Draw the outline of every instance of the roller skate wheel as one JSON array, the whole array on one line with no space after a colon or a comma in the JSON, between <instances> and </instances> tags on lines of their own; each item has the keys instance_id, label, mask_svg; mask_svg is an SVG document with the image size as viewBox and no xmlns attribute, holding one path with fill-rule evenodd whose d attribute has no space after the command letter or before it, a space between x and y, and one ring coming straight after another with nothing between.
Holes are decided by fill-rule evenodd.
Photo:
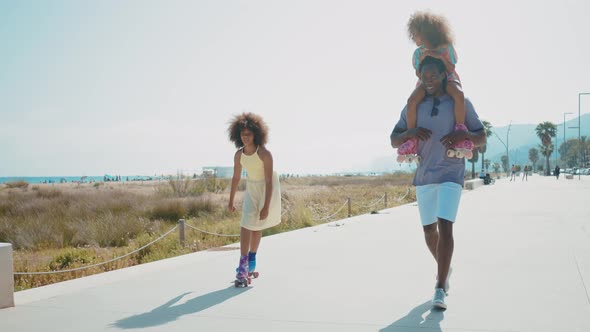
<instances>
[{"instance_id":1,"label":"roller skate wheel","mask_svg":"<svg viewBox=\"0 0 590 332\"><path fill-rule=\"evenodd\" d=\"M473 153L471 151L467 151L466 153L465 151L465 156L468 160L469 159L473 158Z\"/></svg>"},{"instance_id":2,"label":"roller skate wheel","mask_svg":"<svg viewBox=\"0 0 590 332\"><path fill-rule=\"evenodd\" d=\"M250 282L246 281L235 280L234 284L236 288L247 287L249 283Z\"/></svg>"},{"instance_id":3,"label":"roller skate wheel","mask_svg":"<svg viewBox=\"0 0 590 332\"><path fill-rule=\"evenodd\" d=\"M412 156L408 156L406 160L408 163L412 163L414 158Z\"/></svg>"},{"instance_id":4,"label":"roller skate wheel","mask_svg":"<svg viewBox=\"0 0 590 332\"><path fill-rule=\"evenodd\" d=\"M456 158L460 158L459 159L464 157L464 155L462 151L457 151L455 155Z\"/></svg>"},{"instance_id":5,"label":"roller skate wheel","mask_svg":"<svg viewBox=\"0 0 590 332\"><path fill-rule=\"evenodd\" d=\"M252 272L248 274L253 278L257 278L259 277L259 273L257 272Z\"/></svg>"},{"instance_id":6,"label":"roller skate wheel","mask_svg":"<svg viewBox=\"0 0 590 332\"><path fill-rule=\"evenodd\" d=\"M454 158L456 154L456 151L452 149L448 149L450 150L447 150L447 157L452 158Z\"/></svg>"},{"instance_id":7,"label":"roller skate wheel","mask_svg":"<svg viewBox=\"0 0 590 332\"><path fill-rule=\"evenodd\" d=\"M401 163L405 161L405 156L403 155L398 155L397 160L397 162Z\"/></svg>"},{"instance_id":8,"label":"roller skate wheel","mask_svg":"<svg viewBox=\"0 0 590 332\"><path fill-rule=\"evenodd\" d=\"M416 164L420 164L422 158L420 157L422 156L416 156L415 160L416 162Z\"/></svg>"}]
</instances>

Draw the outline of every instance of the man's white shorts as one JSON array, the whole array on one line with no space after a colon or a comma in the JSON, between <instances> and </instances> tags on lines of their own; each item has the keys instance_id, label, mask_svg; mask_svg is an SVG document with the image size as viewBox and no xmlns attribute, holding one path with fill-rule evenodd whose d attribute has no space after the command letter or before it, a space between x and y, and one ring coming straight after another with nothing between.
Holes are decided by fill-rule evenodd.
<instances>
[{"instance_id":1,"label":"man's white shorts","mask_svg":"<svg viewBox=\"0 0 590 332\"><path fill-rule=\"evenodd\" d=\"M429 225L435 223L439 218L454 222L456 218L462 191L462 186L456 183L446 182L445 183L416 186L416 194L421 220L423 226Z\"/></svg>"}]
</instances>

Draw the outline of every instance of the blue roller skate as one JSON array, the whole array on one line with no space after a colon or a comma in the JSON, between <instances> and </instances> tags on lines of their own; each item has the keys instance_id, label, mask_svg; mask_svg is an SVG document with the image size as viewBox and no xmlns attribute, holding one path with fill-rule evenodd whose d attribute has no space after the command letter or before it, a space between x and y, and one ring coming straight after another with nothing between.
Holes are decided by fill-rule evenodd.
<instances>
[{"instance_id":1,"label":"blue roller skate","mask_svg":"<svg viewBox=\"0 0 590 332\"><path fill-rule=\"evenodd\" d=\"M258 278L259 276L259 272L255 271L256 265L256 253L249 252L248 257L248 276L252 278ZM236 272L238 272L239 268L240 267L236 268Z\"/></svg>"}]
</instances>

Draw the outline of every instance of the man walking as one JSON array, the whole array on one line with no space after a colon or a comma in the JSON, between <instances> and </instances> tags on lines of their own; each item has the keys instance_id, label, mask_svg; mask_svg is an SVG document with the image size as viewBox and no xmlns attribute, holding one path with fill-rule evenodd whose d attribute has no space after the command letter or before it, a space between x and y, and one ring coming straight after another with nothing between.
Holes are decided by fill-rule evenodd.
<instances>
[{"instance_id":1,"label":"man walking","mask_svg":"<svg viewBox=\"0 0 590 332\"><path fill-rule=\"evenodd\" d=\"M422 159L416 171L413 181L415 186L420 216L427 246L437 262L437 277L432 305L446 310L445 296L448 291L448 279L454 246L453 227L456 218L464 180L465 160L447 157L446 150L456 142L468 139L477 147L485 144L486 139L482 124L469 100L465 99L466 109L465 124L469 131L453 131L455 122L454 113L454 100L445 92L446 82L446 72L444 64L441 60L431 57L425 57L419 68L420 78L428 96L417 106L417 128L407 129L407 106L401 113L400 118L390 136L392 147L396 148L411 137L419 139L418 152Z\"/></svg>"}]
</instances>

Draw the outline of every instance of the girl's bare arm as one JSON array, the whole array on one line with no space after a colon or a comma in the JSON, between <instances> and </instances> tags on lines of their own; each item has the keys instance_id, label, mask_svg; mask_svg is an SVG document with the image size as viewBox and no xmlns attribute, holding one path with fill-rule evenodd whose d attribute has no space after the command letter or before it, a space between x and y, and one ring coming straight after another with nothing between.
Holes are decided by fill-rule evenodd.
<instances>
[{"instance_id":1,"label":"girl's bare arm","mask_svg":"<svg viewBox=\"0 0 590 332\"><path fill-rule=\"evenodd\" d=\"M240 163L240 159L242 151L243 150L239 150L235 153L234 160L234 171L231 184L231 188L229 201L228 208L231 212L235 210L234 201L235 194L237 190L237 188L241 178L242 167Z\"/></svg>"},{"instance_id":2,"label":"girl's bare arm","mask_svg":"<svg viewBox=\"0 0 590 332\"><path fill-rule=\"evenodd\" d=\"M260 219L263 220L268 216L268 212L272 195L273 188L273 184L272 180L273 176L273 161L272 154L266 148L262 148L264 149L259 150L259 155L262 161L264 166L265 186L265 196L264 205L261 211L260 215Z\"/></svg>"}]
</instances>

